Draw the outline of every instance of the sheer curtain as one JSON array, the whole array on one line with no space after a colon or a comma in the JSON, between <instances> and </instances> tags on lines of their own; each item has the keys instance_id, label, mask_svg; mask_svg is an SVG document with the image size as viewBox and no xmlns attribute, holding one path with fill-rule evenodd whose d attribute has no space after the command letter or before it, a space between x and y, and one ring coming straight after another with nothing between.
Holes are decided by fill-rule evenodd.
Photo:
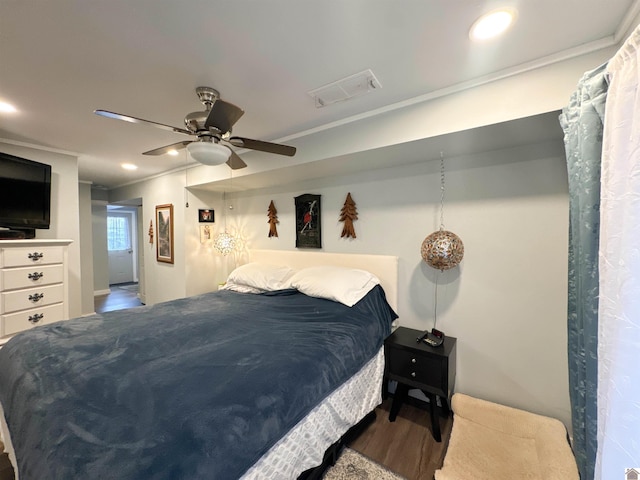
<instances>
[{"instance_id":1,"label":"sheer curtain","mask_svg":"<svg viewBox=\"0 0 640 480\"><path fill-rule=\"evenodd\" d=\"M601 180L600 254L599 263L600 274L598 344L598 447L595 480L623 479L625 468L640 468L640 97L638 90L640 83L640 31L636 30L610 61L607 69L610 79L605 118Z\"/></svg>"},{"instance_id":2,"label":"sheer curtain","mask_svg":"<svg viewBox=\"0 0 640 480\"><path fill-rule=\"evenodd\" d=\"M604 65L583 75L567 106L559 118L563 128L569 185L570 214L569 229L568 298L568 342L569 388L572 411L573 447L582 480L593 480L596 452L597 410L596 395L597 377L598 289L598 259L600 212L600 178L604 113L607 94L607 83Z\"/></svg>"}]
</instances>

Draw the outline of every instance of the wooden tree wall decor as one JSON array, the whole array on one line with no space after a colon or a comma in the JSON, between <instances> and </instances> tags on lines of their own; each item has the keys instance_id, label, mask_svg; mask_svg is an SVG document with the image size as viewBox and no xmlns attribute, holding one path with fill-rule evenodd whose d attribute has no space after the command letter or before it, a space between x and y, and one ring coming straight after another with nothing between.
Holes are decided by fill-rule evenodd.
<instances>
[{"instance_id":1,"label":"wooden tree wall decor","mask_svg":"<svg viewBox=\"0 0 640 480\"><path fill-rule=\"evenodd\" d=\"M278 237L277 227L277 223L279 223L277 215L277 211L274 204L272 200L271 201L268 208L268 218L269 218L268 222L270 226L269 231L268 237Z\"/></svg>"},{"instance_id":2,"label":"wooden tree wall decor","mask_svg":"<svg viewBox=\"0 0 640 480\"><path fill-rule=\"evenodd\" d=\"M353 223L358 218L357 213L356 205L350 194L349 192L342 208L339 221L344 222L344 224L342 232L341 237L352 238L356 238L356 235Z\"/></svg>"}]
</instances>

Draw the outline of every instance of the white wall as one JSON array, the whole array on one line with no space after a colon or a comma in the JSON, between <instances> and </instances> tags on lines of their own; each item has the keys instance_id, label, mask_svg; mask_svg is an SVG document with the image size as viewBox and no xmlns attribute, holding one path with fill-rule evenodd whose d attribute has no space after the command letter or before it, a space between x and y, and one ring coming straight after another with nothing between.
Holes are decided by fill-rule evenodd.
<instances>
[{"instance_id":1,"label":"white wall","mask_svg":"<svg viewBox=\"0 0 640 480\"><path fill-rule=\"evenodd\" d=\"M225 278L220 272L226 271L226 259L215 253L210 245L200 244L198 217L198 208L213 208L216 212L216 222L213 226L215 232L223 225L219 220L221 214L220 205L221 195L209 192L200 192L190 193L185 188L185 172L175 172L109 191L109 202L114 203L142 197L143 224L145 235L143 246L146 303L150 304L216 290L218 282ZM173 204L174 218L174 264L161 263L156 261L155 216L155 205ZM147 232L152 220L154 231L154 244L149 244Z\"/></svg>"},{"instance_id":2,"label":"white wall","mask_svg":"<svg viewBox=\"0 0 640 480\"><path fill-rule=\"evenodd\" d=\"M435 282L439 276L438 327L458 340L456 390L513 406L559 418L570 427L567 370L566 324L568 201L566 169L562 144L554 143L529 146L460 158L446 159L445 227L459 235L465 245L465 257L460 267L441 274L424 263L420 256L420 246L425 237L439 227L440 184L439 161L392 169L380 170L357 176L319 180L293 186L233 194L234 215L230 217L232 228L242 235L247 248L291 250L295 248L294 197L306 193L322 194L322 234L324 251L395 255L399 257L399 312L401 325L422 330L433 327ZM349 191L357 204L356 239L342 239L339 212ZM267 207L272 199L278 211L278 238L268 238Z\"/></svg>"},{"instance_id":3,"label":"white wall","mask_svg":"<svg viewBox=\"0 0 640 480\"><path fill-rule=\"evenodd\" d=\"M102 189L92 188L91 206L92 244L92 260L94 265L93 274L93 295L103 295L109 293L109 271L107 245L107 208L108 192Z\"/></svg>"},{"instance_id":4,"label":"white wall","mask_svg":"<svg viewBox=\"0 0 640 480\"><path fill-rule=\"evenodd\" d=\"M80 247L81 261L80 259L82 284L81 303L81 315L90 314L95 312L93 289L90 285L85 285L94 277L93 254L93 235L91 217L92 219L91 205L91 184L86 182L79 182L79 203Z\"/></svg>"},{"instance_id":5,"label":"white wall","mask_svg":"<svg viewBox=\"0 0 640 480\"><path fill-rule=\"evenodd\" d=\"M47 164L52 165L51 217L50 230L36 229L36 239L68 239L73 240L68 249L69 257L69 313L72 318L82 314L82 290L84 286L81 280L79 210L78 164L77 157L69 154L33 147L23 143L6 140L0 140L0 150L7 153Z\"/></svg>"}]
</instances>

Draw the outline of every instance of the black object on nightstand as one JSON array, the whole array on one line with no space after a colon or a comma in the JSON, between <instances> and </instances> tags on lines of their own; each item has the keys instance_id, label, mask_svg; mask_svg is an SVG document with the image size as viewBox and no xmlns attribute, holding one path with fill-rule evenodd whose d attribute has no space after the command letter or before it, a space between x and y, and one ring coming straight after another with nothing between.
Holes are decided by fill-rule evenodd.
<instances>
[{"instance_id":1,"label":"black object on nightstand","mask_svg":"<svg viewBox=\"0 0 640 480\"><path fill-rule=\"evenodd\" d=\"M455 382L456 360L456 337L445 337L443 344L437 347L432 347L422 342L416 342L416 338L420 337L423 332L405 327L399 327L384 341L385 351L385 378L384 382L385 392L389 380L394 380L398 382L390 411L389 420L394 421L410 389L419 389L429 398L433 438L439 443L441 440L440 425L437 410L437 399L439 397L443 416L448 416L450 412L449 405Z\"/></svg>"}]
</instances>

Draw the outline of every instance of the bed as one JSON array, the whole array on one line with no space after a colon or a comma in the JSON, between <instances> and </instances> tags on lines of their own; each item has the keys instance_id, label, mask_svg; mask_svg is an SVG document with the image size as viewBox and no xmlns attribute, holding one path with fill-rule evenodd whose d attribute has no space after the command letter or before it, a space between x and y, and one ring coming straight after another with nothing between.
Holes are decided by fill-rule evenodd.
<instances>
[{"instance_id":1,"label":"bed","mask_svg":"<svg viewBox=\"0 0 640 480\"><path fill-rule=\"evenodd\" d=\"M149 479L208 478L295 478L322 462L324 451L380 403L384 363L381 345L396 317L397 261L395 257L271 251L254 251L239 275L230 275L226 290L130 310L91 316L36 328L12 338L0 351L0 398L5 442L20 479L61 478L142 478ZM289 268L294 270L275 281L271 271L261 276L267 263L281 272ZM252 281L245 282L233 283L243 275Z\"/></svg>"}]
</instances>

